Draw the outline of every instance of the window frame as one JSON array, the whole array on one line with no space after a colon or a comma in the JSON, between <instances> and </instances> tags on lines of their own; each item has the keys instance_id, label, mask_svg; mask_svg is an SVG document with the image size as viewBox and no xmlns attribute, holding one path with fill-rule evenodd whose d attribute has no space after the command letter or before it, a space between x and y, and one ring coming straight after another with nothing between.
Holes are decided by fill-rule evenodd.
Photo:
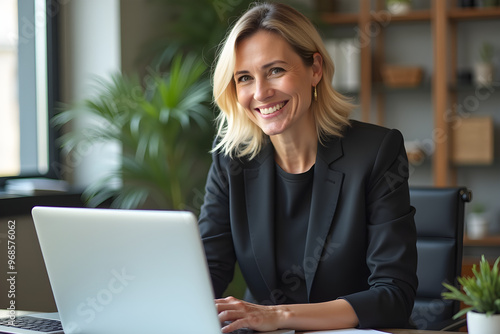
<instances>
[{"instance_id":1,"label":"window frame","mask_svg":"<svg viewBox=\"0 0 500 334\"><path fill-rule=\"evenodd\" d=\"M21 168L19 175L5 176L0 176L0 187L4 186L6 181L10 179L37 177L43 177L57 179L61 178L60 150L56 145L56 139L59 135L58 131L50 125L50 119L56 114L57 102L60 96L59 85L59 38L58 34L61 0L42 0L45 5L43 18L37 17L41 13L35 11L36 0L28 2L24 0L17 0L18 10L18 71L19 127L21 140L20 151ZM38 129L38 117L35 122L25 121L38 116L36 76L38 72L36 68L37 61L36 44L36 31L43 28L36 27L40 20L45 25L44 36L46 48L45 56L46 72L45 93L43 98L46 102L46 119L42 120L44 128ZM39 173L38 155L40 154L39 150L38 131L40 130L46 134L47 152L46 159L46 170ZM36 149L33 153L33 148L27 149L23 142L26 137L26 133L36 137ZM36 160L36 166L33 172L22 169L27 157L32 160ZM29 93L24 93L23 91L29 84L34 85ZM36 153L36 158L28 157ZM29 72L24 73L27 68Z\"/></svg>"}]
</instances>

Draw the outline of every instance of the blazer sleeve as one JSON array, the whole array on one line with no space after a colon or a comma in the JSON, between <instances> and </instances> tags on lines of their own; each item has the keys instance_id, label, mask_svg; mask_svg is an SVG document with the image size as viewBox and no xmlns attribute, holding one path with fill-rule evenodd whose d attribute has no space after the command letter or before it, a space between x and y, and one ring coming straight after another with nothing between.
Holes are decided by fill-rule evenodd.
<instances>
[{"instance_id":1,"label":"blazer sleeve","mask_svg":"<svg viewBox=\"0 0 500 334\"><path fill-rule=\"evenodd\" d=\"M406 327L412 311L418 282L416 275L417 260L416 241L416 230L414 220L415 209L410 206L408 179L409 175L409 167L401 133L395 129L387 132L381 143L367 182L366 196L367 240L366 263L370 271L370 275L368 279L369 289L342 297L352 305L359 319L359 327L364 328L391 327Z\"/></svg>"},{"instance_id":2,"label":"blazer sleeve","mask_svg":"<svg viewBox=\"0 0 500 334\"><path fill-rule=\"evenodd\" d=\"M213 153L213 161L208 174L205 190L204 204L202 205L199 220L199 228L205 251L214 290L215 297L220 298L233 277L236 258L233 243L233 239L231 233L229 207L229 188L228 159L223 158L220 154Z\"/></svg>"}]
</instances>

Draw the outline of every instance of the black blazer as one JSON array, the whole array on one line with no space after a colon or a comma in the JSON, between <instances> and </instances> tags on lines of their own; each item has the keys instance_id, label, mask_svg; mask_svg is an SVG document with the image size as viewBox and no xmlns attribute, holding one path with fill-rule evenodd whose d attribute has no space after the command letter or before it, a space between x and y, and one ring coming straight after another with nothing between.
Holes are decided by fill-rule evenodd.
<instances>
[{"instance_id":1,"label":"black blazer","mask_svg":"<svg viewBox=\"0 0 500 334\"><path fill-rule=\"evenodd\" d=\"M351 304L359 319L359 328L406 327L413 307L417 284L416 271L417 261L414 210L410 205L408 183L409 170L402 136L399 131L359 122L353 120L341 138L333 137L318 147L314 173L313 190L303 266L308 297L304 302L320 302L343 298ZM277 280L274 243L274 187L275 165L273 145L267 144L253 161L233 159L216 153L207 179L205 200L200 213L199 224L215 293L219 298L231 280L236 259L239 264L249 290L256 301L262 304L279 303L280 291L276 288Z\"/></svg>"}]
</instances>

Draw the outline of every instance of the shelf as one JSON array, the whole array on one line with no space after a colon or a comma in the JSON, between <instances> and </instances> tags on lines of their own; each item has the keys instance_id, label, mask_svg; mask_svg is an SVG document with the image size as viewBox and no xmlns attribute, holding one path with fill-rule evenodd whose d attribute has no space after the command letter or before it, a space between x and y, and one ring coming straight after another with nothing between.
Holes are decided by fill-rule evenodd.
<instances>
[{"instance_id":1,"label":"shelf","mask_svg":"<svg viewBox=\"0 0 500 334\"><path fill-rule=\"evenodd\" d=\"M357 13L344 13L326 12L328 13L323 13L321 16L322 21L325 23L333 25L338 25L357 24L359 20L359 14Z\"/></svg>"},{"instance_id":2,"label":"shelf","mask_svg":"<svg viewBox=\"0 0 500 334\"><path fill-rule=\"evenodd\" d=\"M479 8L453 8L448 11L448 17L452 20L467 20L495 18L500 18L500 6L495 7ZM414 10L407 14L401 15L380 15L376 12L371 12L371 20L378 23L397 22L431 21L433 15L431 10ZM321 15L322 20L326 23L334 25L357 24L359 21L359 13L341 13L329 12Z\"/></svg>"},{"instance_id":3,"label":"shelf","mask_svg":"<svg viewBox=\"0 0 500 334\"><path fill-rule=\"evenodd\" d=\"M464 246L493 246L499 246L500 248L500 235L490 235L480 239L471 239L466 236L464 238L464 243L463 241Z\"/></svg>"},{"instance_id":4,"label":"shelf","mask_svg":"<svg viewBox=\"0 0 500 334\"><path fill-rule=\"evenodd\" d=\"M448 15L450 19L455 20L470 20L479 19L496 18L500 18L500 6L495 7L475 8L458 8L450 9Z\"/></svg>"},{"instance_id":5,"label":"shelf","mask_svg":"<svg viewBox=\"0 0 500 334\"><path fill-rule=\"evenodd\" d=\"M407 14L401 15L391 15L384 11L382 16L377 12L372 12L370 16L371 16L371 21L380 23L399 22L429 21L431 19L432 15L430 10L415 10ZM357 24L359 21L359 13L341 13L329 12L321 14L321 19L328 24L336 25Z\"/></svg>"}]
</instances>

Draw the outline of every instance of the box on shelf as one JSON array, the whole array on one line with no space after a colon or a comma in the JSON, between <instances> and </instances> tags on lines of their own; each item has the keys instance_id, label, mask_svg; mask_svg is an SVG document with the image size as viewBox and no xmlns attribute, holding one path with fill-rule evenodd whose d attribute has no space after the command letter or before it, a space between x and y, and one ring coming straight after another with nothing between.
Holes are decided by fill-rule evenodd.
<instances>
[{"instance_id":1,"label":"box on shelf","mask_svg":"<svg viewBox=\"0 0 500 334\"><path fill-rule=\"evenodd\" d=\"M494 157L494 130L493 119L489 116L477 117L463 118L459 119L453 128L452 135L453 135L451 155L453 163L465 165L487 165L493 163Z\"/></svg>"},{"instance_id":2,"label":"box on shelf","mask_svg":"<svg viewBox=\"0 0 500 334\"><path fill-rule=\"evenodd\" d=\"M385 65L382 69L382 75L383 81L386 86L398 88L401 87L413 87L417 86L421 83L423 75L423 68L416 66L407 66L389 65Z\"/></svg>"}]
</instances>

